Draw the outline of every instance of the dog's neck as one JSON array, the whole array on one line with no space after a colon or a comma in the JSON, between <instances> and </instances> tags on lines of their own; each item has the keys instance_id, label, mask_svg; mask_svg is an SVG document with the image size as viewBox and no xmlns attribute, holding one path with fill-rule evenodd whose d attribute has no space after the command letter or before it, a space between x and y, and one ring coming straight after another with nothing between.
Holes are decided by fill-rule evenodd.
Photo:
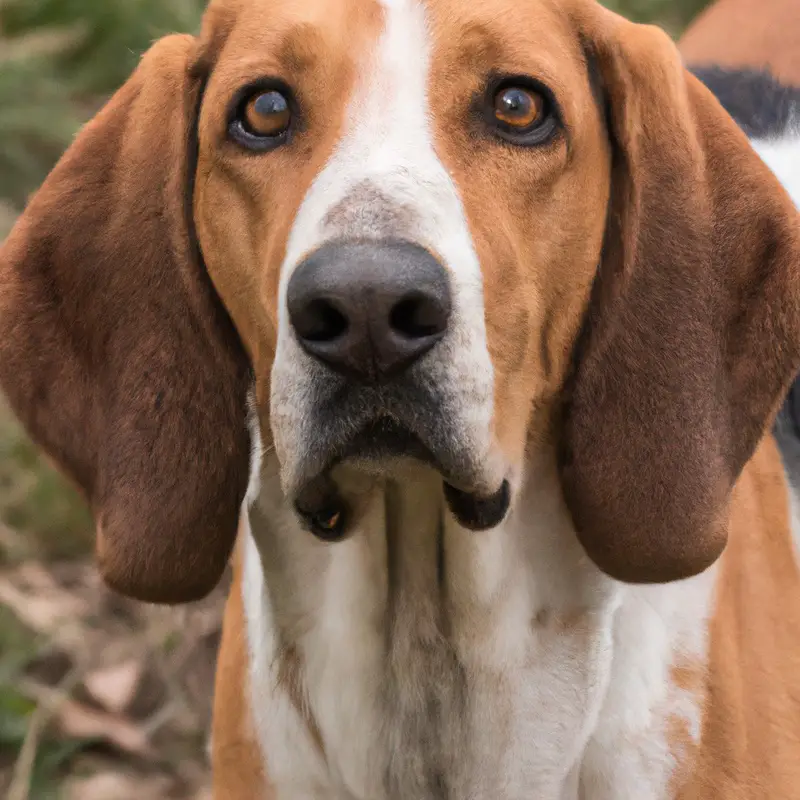
<instances>
[{"instance_id":1,"label":"dog's neck","mask_svg":"<svg viewBox=\"0 0 800 800\"><path fill-rule=\"evenodd\" d=\"M273 464L265 462L260 490L250 510L250 533L246 544L244 589L251 662L252 701L260 740L281 800L305 797L387 800L406 796L429 800L465 797L577 799L579 783L596 786L590 797L600 800L667 784L673 765L665 714L673 713L681 690L670 683L670 670L683 656L701 666L705 656L705 618L712 578L707 574L681 586L626 589L595 569L579 546L562 499L552 457L529 465L522 491L503 525L480 534L461 529L444 510L441 481L433 471L419 467L396 479L362 477L348 488L359 493L364 512L348 540L332 545L319 542L299 526L280 489ZM609 763L619 764L621 749L629 746L632 765L641 755L636 744L620 745L632 732L662 744L663 752L646 773L608 782ZM689 698L682 707L690 729L697 734L696 698ZM622 719L621 709L629 706L647 710L641 719ZM688 592L694 592L692 615L681 614Z\"/></svg>"}]
</instances>

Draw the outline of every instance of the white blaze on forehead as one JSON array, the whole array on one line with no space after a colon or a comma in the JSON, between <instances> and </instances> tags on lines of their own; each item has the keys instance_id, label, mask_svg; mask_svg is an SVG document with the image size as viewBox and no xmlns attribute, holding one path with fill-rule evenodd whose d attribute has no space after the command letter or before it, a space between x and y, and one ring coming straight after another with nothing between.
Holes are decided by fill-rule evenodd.
<instances>
[{"instance_id":1,"label":"white blaze on forehead","mask_svg":"<svg viewBox=\"0 0 800 800\"><path fill-rule=\"evenodd\" d=\"M417 212L416 229L408 233L419 243L432 249L446 262L446 267L480 296L480 269L457 189L434 151L428 99L429 35L422 5L414 0L383 0L384 26L373 52L363 59L359 78L354 85L343 135L332 157L310 188L299 210L289 239L284 266L284 283L303 256L335 234L325 223L326 214L341 203L355 187L369 184L398 206Z\"/></svg>"},{"instance_id":2,"label":"white blaze on forehead","mask_svg":"<svg viewBox=\"0 0 800 800\"><path fill-rule=\"evenodd\" d=\"M290 329L286 307L287 286L292 273L308 254L336 236L399 237L423 246L439 258L449 273L453 308L446 338L426 357L427 378L441 388L450 408L458 415L461 444L486 465L487 473L506 471L491 455L491 427L493 407L493 370L486 343L481 270L458 190L434 149L429 102L430 37L422 4L415 0L383 0L383 27L371 53L363 54L346 113L343 135L329 160L310 187L298 211L289 239L281 274L279 301L279 335L273 378L273 419L280 461L290 459L297 428L312 410L303 407L302 395L307 393L302 375L305 356ZM398 210L394 224L391 213L383 215L384 224L374 227L376 196L385 208ZM337 226L336 218L348 219L346 232Z\"/></svg>"}]
</instances>

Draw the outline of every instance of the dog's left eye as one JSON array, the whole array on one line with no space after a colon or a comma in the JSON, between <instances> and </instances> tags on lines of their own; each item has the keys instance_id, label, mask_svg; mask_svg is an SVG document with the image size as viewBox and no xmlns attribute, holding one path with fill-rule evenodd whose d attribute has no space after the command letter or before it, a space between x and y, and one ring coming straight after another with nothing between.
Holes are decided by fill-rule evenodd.
<instances>
[{"instance_id":1,"label":"dog's left eye","mask_svg":"<svg viewBox=\"0 0 800 800\"><path fill-rule=\"evenodd\" d=\"M237 106L229 128L230 135L234 140L248 148L258 150L272 149L285 141L292 125L293 116L290 99L285 92L276 89L260 89L246 95Z\"/></svg>"},{"instance_id":2,"label":"dog's left eye","mask_svg":"<svg viewBox=\"0 0 800 800\"><path fill-rule=\"evenodd\" d=\"M539 120L545 110L545 99L541 94L529 89L513 86L498 91L494 98L494 113L497 121L516 130L527 130Z\"/></svg>"},{"instance_id":3,"label":"dog's left eye","mask_svg":"<svg viewBox=\"0 0 800 800\"><path fill-rule=\"evenodd\" d=\"M547 142L558 128L558 119L554 103L546 90L515 82L506 82L495 89L491 97L490 114L490 122L499 137L514 144L530 146Z\"/></svg>"}]
</instances>

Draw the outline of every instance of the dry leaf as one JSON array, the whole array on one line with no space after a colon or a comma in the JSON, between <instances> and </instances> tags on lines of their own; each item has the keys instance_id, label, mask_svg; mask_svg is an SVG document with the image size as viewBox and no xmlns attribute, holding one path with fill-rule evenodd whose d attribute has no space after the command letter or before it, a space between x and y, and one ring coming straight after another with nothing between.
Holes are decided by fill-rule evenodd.
<instances>
[{"instance_id":1,"label":"dry leaf","mask_svg":"<svg viewBox=\"0 0 800 800\"><path fill-rule=\"evenodd\" d=\"M88 674L84 680L85 687L91 696L108 711L120 713L128 709L132 703L143 674L143 666L139 661L132 659L120 664L94 671Z\"/></svg>"},{"instance_id":2,"label":"dry leaf","mask_svg":"<svg viewBox=\"0 0 800 800\"><path fill-rule=\"evenodd\" d=\"M209 599L179 611L138 604L115 595L104 586L95 568L90 562L42 563L32 560L0 571L0 606L6 605L29 627L38 631L41 648L35 660L14 678L15 689L34 700L45 712L54 738L86 737L107 743L108 747L83 750L68 762L67 773L58 777L59 800L210 800L207 759L201 744L208 733L208 715L213 684L213 670L224 603L225 589L219 588ZM6 798L8 769L0 763L0 798ZM0 529L0 548L15 545L13 534L4 540Z\"/></svg>"},{"instance_id":3,"label":"dry leaf","mask_svg":"<svg viewBox=\"0 0 800 800\"><path fill-rule=\"evenodd\" d=\"M65 800L144 800L158 800L168 797L169 781L163 778L152 778L148 779L123 773L113 772L103 772L86 779L74 779L68 782L65 792Z\"/></svg>"},{"instance_id":4,"label":"dry leaf","mask_svg":"<svg viewBox=\"0 0 800 800\"><path fill-rule=\"evenodd\" d=\"M106 741L122 750L132 754L145 757L152 754L150 745L143 730L121 716L94 709L72 700L68 700L61 707L56 716L60 728L66 735L77 738L98 738Z\"/></svg>"},{"instance_id":5,"label":"dry leaf","mask_svg":"<svg viewBox=\"0 0 800 800\"><path fill-rule=\"evenodd\" d=\"M10 572L0 575L0 602L10 608L23 623L36 632L46 634L53 634L66 622L78 618L87 611L83 602L72 594L62 590L51 580L47 580L44 571L31 565L19 569L17 575L30 587L26 590L20 588L17 581L12 580Z\"/></svg>"}]
</instances>

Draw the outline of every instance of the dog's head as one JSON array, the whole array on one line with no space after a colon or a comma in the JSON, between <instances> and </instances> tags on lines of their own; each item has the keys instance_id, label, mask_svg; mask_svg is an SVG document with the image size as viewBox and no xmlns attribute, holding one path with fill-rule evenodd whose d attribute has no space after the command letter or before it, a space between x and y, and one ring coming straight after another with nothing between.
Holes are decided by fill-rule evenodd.
<instances>
[{"instance_id":1,"label":"dog's head","mask_svg":"<svg viewBox=\"0 0 800 800\"><path fill-rule=\"evenodd\" d=\"M174 602L203 594L217 581L232 547L249 474L248 392L253 388L262 437L276 448L286 498L322 533L339 533L348 513L336 505L336 470L344 461L381 471L411 457L439 470L451 511L470 529L498 525L519 488L527 449L557 444L565 496L586 551L604 571L626 581L663 581L695 573L716 559L726 540L728 495L797 368L800 349L800 243L794 206L711 95L685 71L669 38L655 29L629 23L589 0L486 0L214 0L198 38L173 36L154 45L130 80L80 135L22 216L0 257L0 381L30 432L84 488L97 518L100 563L109 582L133 596Z\"/></svg>"}]
</instances>

